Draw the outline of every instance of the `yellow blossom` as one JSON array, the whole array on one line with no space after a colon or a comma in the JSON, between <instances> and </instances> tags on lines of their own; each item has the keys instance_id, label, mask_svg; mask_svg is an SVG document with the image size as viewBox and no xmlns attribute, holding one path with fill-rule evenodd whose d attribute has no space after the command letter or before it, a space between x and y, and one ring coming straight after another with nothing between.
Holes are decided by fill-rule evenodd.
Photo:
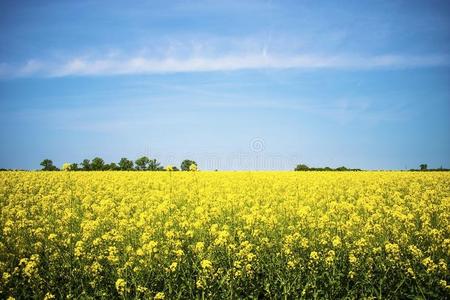
<instances>
[{"instance_id":1,"label":"yellow blossom","mask_svg":"<svg viewBox=\"0 0 450 300\"><path fill-rule=\"evenodd\" d=\"M125 280L121 278L117 279L117 280L115 284L116 289L119 294L123 294L125 292L126 286L127 284Z\"/></svg>"},{"instance_id":2,"label":"yellow blossom","mask_svg":"<svg viewBox=\"0 0 450 300\"><path fill-rule=\"evenodd\" d=\"M333 247L339 247L341 244L341 240L339 236L335 236L332 241Z\"/></svg>"},{"instance_id":3,"label":"yellow blossom","mask_svg":"<svg viewBox=\"0 0 450 300\"><path fill-rule=\"evenodd\" d=\"M310 254L310 259L314 261L315 261L319 260L319 256L317 252L316 251L312 251Z\"/></svg>"},{"instance_id":4,"label":"yellow blossom","mask_svg":"<svg viewBox=\"0 0 450 300\"><path fill-rule=\"evenodd\" d=\"M201 261L201 265L202 269L207 270L211 269L212 268L212 264L210 260L205 259Z\"/></svg>"},{"instance_id":5,"label":"yellow blossom","mask_svg":"<svg viewBox=\"0 0 450 300\"><path fill-rule=\"evenodd\" d=\"M171 272L175 272L177 268L178 264L177 262L172 262L172 263L169 268Z\"/></svg>"}]
</instances>

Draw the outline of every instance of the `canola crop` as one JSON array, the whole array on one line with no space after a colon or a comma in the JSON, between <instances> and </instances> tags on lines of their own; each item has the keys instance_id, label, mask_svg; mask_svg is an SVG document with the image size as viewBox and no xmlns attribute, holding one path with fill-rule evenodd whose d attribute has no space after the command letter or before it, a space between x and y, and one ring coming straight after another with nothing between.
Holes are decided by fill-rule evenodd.
<instances>
[{"instance_id":1,"label":"canola crop","mask_svg":"<svg viewBox=\"0 0 450 300\"><path fill-rule=\"evenodd\" d=\"M227 299L250 298L288 299L389 298L446 298L450 294L449 275L450 235L450 173L438 172L107 172L0 172L0 298L33 299L111 298L134 299Z\"/></svg>"}]
</instances>

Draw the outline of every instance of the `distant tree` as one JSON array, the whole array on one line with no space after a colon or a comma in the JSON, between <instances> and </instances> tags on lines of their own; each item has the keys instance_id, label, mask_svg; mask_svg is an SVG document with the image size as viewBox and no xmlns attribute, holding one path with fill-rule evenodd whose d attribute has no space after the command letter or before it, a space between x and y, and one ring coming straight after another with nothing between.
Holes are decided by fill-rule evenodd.
<instances>
[{"instance_id":1,"label":"distant tree","mask_svg":"<svg viewBox=\"0 0 450 300\"><path fill-rule=\"evenodd\" d=\"M81 163L82 168L80 168L84 171L90 171L91 169L91 163L89 159L84 159Z\"/></svg>"},{"instance_id":2,"label":"distant tree","mask_svg":"<svg viewBox=\"0 0 450 300\"><path fill-rule=\"evenodd\" d=\"M79 170L78 165L77 163L72 163L70 166L70 170L73 171L78 171Z\"/></svg>"},{"instance_id":3,"label":"distant tree","mask_svg":"<svg viewBox=\"0 0 450 300\"><path fill-rule=\"evenodd\" d=\"M104 170L109 170L113 171L120 170L120 168L116 163L112 162L113 163L107 164L104 166Z\"/></svg>"},{"instance_id":4,"label":"distant tree","mask_svg":"<svg viewBox=\"0 0 450 300\"><path fill-rule=\"evenodd\" d=\"M104 161L103 159L99 157L96 157L92 160L91 165L91 169L95 171L99 171L104 169L105 165Z\"/></svg>"},{"instance_id":5,"label":"distant tree","mask_svg":"<svg viewBox=\"0 0 450 300\"><path fill-rule=\"evenodd\" d=\"M336 168L336 171L347 171L348 170L345 166L341 166L341 167Z\"/></svg>"},{"instance_id":6,"label":"distant tree","mask_svg":"<svg viewBox=\"0 0 450 300\"><path fill-rule=\"evenodd\" d=\"M39 164L43 167L42 170L45 171L55 171L59 169L57 167L53 165L53 161L49 159L45 159Z\"/></svg>"},{"instance_id":7,"label":"distant tree","mask_svg":"<svg viewBox=\"0 0 450 300\"><path fill-rule=\"evenodd\" d=\"M121 158L118 164L120 169L125 171L132 170L134 165L133 161L129 160L126 158Z\"/></svg>"},{"instance_id":8,"label":"distant tree","mask_svg":"<svg viewBox=\"0 0 450 300\"><path fill-rule=\"evenodd\" d=\"M158 163L156 159L151 159L151 161L150 159L147 167L147 170L154 171L160 171L164 170L164 169L159 162Z\"/></svg>"},{"instance_id":9,"label":"distant tree","mask_svg":"<svg viewBox=\"0 0 450 300\"><path fill-rule=\"evenodd\" d=\"M295 171L361 171L361 169L354 169L348 168L344 166L339 167L335 169L328 167L309 167L303 164L300 164L296 166Z\"/></svg>"},{"instance_id":10,"label":"distant tree","mask_svg":"<svg viewBox=\"0 0 450 300\"><path fill-rule=\"evenodd\" d=\"M180 167L182 171L189 171L191 166L192 164L193 166L193 164L197 166L197 163L195 161L186 159L182 162Z\"/></svg>"},{"instance_id":11,"label":"distant tree","mask_svg":"<svg viewBox=\"0 0 450 300\"><path fill-rule=\"evenodd\" d=\"M71 164L69 163L64 163L62 167L62 170L65 171L71 171Z\"/></svg>"},{"instance_id":12,"label":"distant tree","mask_svg":"<svg viewBox=\"0 0 450 300\"><path fill-rule=\"evenodd\" d=\"M420 170L422 171L426 171L428 167L427 164L420 164Z\"/></svg>"},{"instance_id":13,"label":"distant tree","mask_svg":"<svg viewBox=\"0 0 450 300\"><path fill-rule=\"evenodd\" d=\"M147 170L148 166L150 163L150 159L148 157L144 156L143 156L139 158L135 161L136 169L139 170Z\"/></svg>"},{"instance_id":14,"label":"distant tree","mask_svg":"<svg viewBox=\"0 0 450 300\"><path fill-rule=\"evenodd\" d=\"M179 169L175 166L173 166L173 171L179 171Z\"/></svg>"},{"instance_id":15,"label":"distant tree","mask_svg":"<svg viewBox=\"0 0 450 300\"><path fill-rule=\"evenodd\" d=\"M310 168L306 165L304 164L300 164L296 166L295 171L308 171L309 169Z\"/></svg>"}]
</instances>

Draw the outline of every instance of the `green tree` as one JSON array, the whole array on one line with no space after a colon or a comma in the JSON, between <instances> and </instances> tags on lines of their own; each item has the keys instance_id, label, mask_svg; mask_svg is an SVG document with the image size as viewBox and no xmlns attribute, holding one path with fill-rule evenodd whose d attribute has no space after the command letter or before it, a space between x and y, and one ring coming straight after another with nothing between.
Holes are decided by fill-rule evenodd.
<instances>
[{"instance_id":1,"label":"green tree","mask_svg":"<svg viewBox=\"0 0 450 300\"><path fill-rule=\"evenodd\" d=\"M296 166L295 171L305 171L309 170L309 167L307 165L303 164L300 164Z\"/></svg>"},{"instance_id":2,"label":"green tree","mask_svg":"<svg viewBox=\"0 0 450 300\"><path fill-rule=\"evenodd\" d=\"M106 164L104 168L106 170L111 170L113 171L120 170L120 168L116 163L112 162L110 164Z\"/></svg>"},{"instance_id":3,"label":"green tree","mask_svg":"<svg viewBox=\"0 0 450 300\"><path fill-rule=\"evenodd\" d=\"M43 167L42 170L45 171L55 171L59 169L57 167L53 165L53 161L49 159L45 159L39 164Z\"/></svg>"},{"instance_id":4,"label":"green tree","mask_svg":"<svg viewBox=\"0 0 450 300\"><path fill-rule=\"evenodd\" d=\"M336 171L348 171L348 170L345 166L341 166L341 167L336 168Z\"/></svg>"},{"instance_id":5,"label":"green tree","mask_svg":"<svg viewBox=\"0 0 450 300\"><path fill-rule=\"evenodd\" d=\"M147 170L149 163L150 165L150 160L147 156L143 156L135 160L136 169L139 170Z\"/></svg>"},{"instance_id":6,"label":"green tree","mask_svg":"<svg viewBox=\"0 0 450 300\"><path fill-rule=\"evenodd\" d=\"M188 171L190 170L190 166L194 164L197 165L197 163L195 161L186 159L182 162L180 167L182 171Z\"/></svg>"},{"instance_id":7,"label":"green tree","mask_svg":"<svg viewBox=\"0 0 450 300\"><path fill-rule=\"evenodd\" d=\"M96 157L92 160L91 165L91 169L95 171L99 171L104 169L105 165L104 161L103 159L99 157Z\"/></svg>"},{"instance_id":8,"label":"green tree","mask_svg":"<svg viewBox=\"0 0 450 300\"><path fill-rule=\"evenodd\" d=\"M129 160L126 158L121 158L118 164L121 171L122 170L126 170L124 171L132 170L134 165L133 161Z\"/></svg>"},{"instance_id":9,"label":"green tree","mask_svg":"<svg viewBox=\"0 0 450 300\"><path fill-rule=\"evenodd\" d=\"M81 163L82 168L80 168L84 171L90 171L91 169L91 164L89 159L84 159Z\"/></svg>"},{"instance_id":10,"label":"green tree","mask_svg":"<svg viewBox=\"0 0 450 300\"><path fill-rule=\"evenodd\" d=\"M427 164L420 164L420 170L422 171L426 171L427 169Z\"/></svg>"},{"instance_id":11,"label":"green tree","mask_svg":"<svg viewBox=\"0 0 450 300\"><path fill-rule=\"evenodd\" d=\"M147 169L151 171L160 171L164 169L159 162L158 163L156 159L151 159L148 164Z\"/></svg>"},{"instance_id":12,"label":"green tree","mask_svg":"<svg viewBox=\"0 0 450 300\"><path fill-rule=\"evenodd\" d=\"M79 170L78 165L77 163L72 163L70 166L70 170L73 171L78 171Z\"/></svg>"}]
</instances>

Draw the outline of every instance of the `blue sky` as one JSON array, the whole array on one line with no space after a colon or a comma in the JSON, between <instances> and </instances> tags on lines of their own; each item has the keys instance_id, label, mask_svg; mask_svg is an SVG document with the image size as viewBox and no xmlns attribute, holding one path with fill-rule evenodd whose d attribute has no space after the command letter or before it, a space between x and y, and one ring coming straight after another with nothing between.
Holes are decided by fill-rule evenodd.
<instances>
[{"instance_id":1,"label":"blue sky","mask_svg":"<svg viewBox=\"0 0 450 300\"><path fill-rule=\"evenodd\" d=\"M50 158L58 165L99 156L110 162L125 156L131 159L146 155L168 164L178 165L184 157L196 160L201 169L291 169L299 162L314 166L342 166L372 169L400 169L417 167L421 162L433 167L450 167L450 5L448 1L97 1L0 1L0 14L0 167L36 169L43 158Z\"/></svg>"}]
</instances>

